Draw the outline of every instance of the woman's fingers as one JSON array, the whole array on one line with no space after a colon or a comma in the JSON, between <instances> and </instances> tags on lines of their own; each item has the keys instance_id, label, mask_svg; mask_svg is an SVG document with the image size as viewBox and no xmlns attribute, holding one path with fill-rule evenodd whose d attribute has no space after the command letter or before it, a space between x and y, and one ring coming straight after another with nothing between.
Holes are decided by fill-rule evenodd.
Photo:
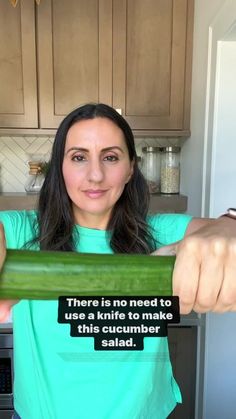
<instances>
[{"instance_id":1,"label":"woman's fingers","mask_svg":"<svg viewBox=\"0 0 236 419\"><path fill-rule=\"evenodd\" d=\"M223 312L236 310L236 244L235 233L228 228L224 234L218 232L215 226L209 226L186 237L179 245L177 249L177 254L173 277L173 291L174 295L178 295L180 299L180 313L187 314L192 310L200 313L204 313L209 311L216 312Z\"/></svg>"},{"instance_id":2,"label":"woman's fingers","mask_svg":"<svg viewBox=\"0 0 236 419\"><path fill-rule=\"evenodd\" d=\"M168 245L162 247L157 250L156 250L150 255L159 256L163 256L174 255L176 254L176 250L179 242L175 242L175 243Z\"/></svg>"},{"instance_id":3,"label":"woman's fingers","mask_svg":"<svg viewBox=\"0 0 236 419\"><path fill-rule=\"evenodd\" d=\"M177 251L177 255L173 275L173 295L179 296L180 310L180 314L188 314L193 309L195 302L198 289L199 278L200 272L200 266L197 248L198 248L198 244L194 241L189 239L184 242L180 242Z\"/></svg>"},{"instance_id":4,"label":"woman's fingers","mask_svg":"<svg viewBox=\"0 0 236 419\"><path fill-rule=\"evenodd\" d=\"M9 318L12 306L18 302L18 300L1 300L0 298L0 322L6 322ZM3 225L0 222L0 270L1 270L5 260L6 254L6 247L4 229Z\"/></svg>"},{"instance_id":5,"label":"woman's fingers","mask_svg":"<svg viewBox=\"0 0 236 419\"><path fill-rule=\"evenodd\" d=\"M12 307L12 306L18 302L18 300L0 300L0 322L6 322L9 318Z\"/></svg>"},{"instance_id":6,"label":"woman's fingers","mask_svg":"<svg viewBox=\"0 0 236 419\"><path fill-rule=\"evenodd\" d=\"M225 259L223 277L223 279L217 300L214 309L215 312L236 311L236 240L231 240L228 244L227 249L227 253Z\"/></svg>"},{"instance_id":7,"label":"woman's fingers","mask_svg":"<svg viewBox=\"0 0 236 419\"><path fill-rule=\"evenodd\" d=\"M6 248L5 239L4 228L2 224L0 222L0 269L1 269L5 259L6 255Z\"/></svg>"},{"instance_id":8,"label":"woman's fingers","mask_svg":"<svg viewBox=\"0 0 236 419\"><path fill-rule=\"evenodd\" d=\"M210 311L215 312L236 311L236 221L223 217L214 221L213 220L197 230L195 229L181 241L161 248L153 253L156 255L167 255L176 254L176 259L173 274L173 295L179 296L180 308L180 314L188 314L193 310L199 313L204 313Z\"/></svg>"}]
</instances>

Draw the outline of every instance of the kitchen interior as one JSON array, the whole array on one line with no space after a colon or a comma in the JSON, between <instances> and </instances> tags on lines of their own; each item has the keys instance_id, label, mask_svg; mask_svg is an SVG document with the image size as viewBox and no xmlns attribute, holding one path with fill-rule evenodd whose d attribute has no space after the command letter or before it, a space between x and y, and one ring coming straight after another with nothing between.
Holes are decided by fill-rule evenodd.
<instances>
[{"instance_id":1,"label":"kitchen interior","mask_svg":"<svg viewBox=\"0 0 236 419\"><path fill-rule=\"evenodd\" d=\"M103 102L112 106L126 118L134 133L140 168L148 181L151 193L150 212L184 212L197 216L219 217L229 206L235 206L236 194L232 181L235 170L234 155L236 155L234 101L236 90L235 76L236 56L236 4L234 0L97 0L21 0L17 1L1 0L0 9L0 210L35 208L57 127L66 114L79 105L88 102ZM169 417L173 419L236 419L236 389L236 338L232 331L236 323L236 313L199 315L193 312L189 316L182 316L180 324L169 327L169 343L174 373L182 391L183 401ZM0 419L11 418L13 407L13 358L12 323L0 324Z\"/></svg>"}]
</instances>

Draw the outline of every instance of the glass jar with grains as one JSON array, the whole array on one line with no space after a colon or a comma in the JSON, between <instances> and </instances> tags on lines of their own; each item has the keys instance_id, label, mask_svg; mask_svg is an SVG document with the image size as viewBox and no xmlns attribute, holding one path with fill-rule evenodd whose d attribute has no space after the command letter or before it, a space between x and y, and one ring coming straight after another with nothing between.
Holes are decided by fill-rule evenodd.
<instances>
[{"instance_id":1,"label":"glass jar with grains","mask_svg":"<svg viewBox=\"0 0 236 419\"><path fill-rule=\"evenodd\" d=\"M147 181L150 193L156 193L160 192L160 152L159 154L160 148L158 147L154 147L148 146L142 148L143 157L142 158L142 164L141 169L143 174Z\"/></svg>"},{"instance_id":2,"label":"glass jar with grains","mask_svg":"<svg viewBox=\"0 0 236 419\"><path fill-rule=\"evenodd\" d=\"M161 148L161 193L166 194L178 194L180 185L180 147L168 146L170 147L165 147Z\"/></svg>"}]
</instances>

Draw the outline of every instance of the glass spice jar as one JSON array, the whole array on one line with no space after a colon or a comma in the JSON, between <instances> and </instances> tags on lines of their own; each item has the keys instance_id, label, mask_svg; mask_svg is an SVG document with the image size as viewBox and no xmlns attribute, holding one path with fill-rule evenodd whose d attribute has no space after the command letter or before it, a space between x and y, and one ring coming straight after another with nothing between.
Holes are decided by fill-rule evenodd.
<instances>
[{"instance_id":1,"label":"glass spice jar","mask_svg":"<svg viewBox=\"0 0 236 419\"><path fill-rule=\"evenodd\" d=\"M142 165L141 169L143 174L147 181L149 188L149 192L152 193L156 193L160 192L160 152L159 154L160 148L158 147L153 147L149 146L147 147L143 147L142 150L143 156L142 161Z\"/></svg>"},{"instance_id":2,"label":"glass spice jar","mask_svg":"<svg viewBox=\"0 0 236 419\"><path fill-rule=\"evenodd\" d=\"M180 186L180 147L168 146L170 147L165 147L161 148L161 193L166 194L178 194Z\"/></svg>"},{"instance_id":3,"label":"glass spice jar","mask_svg":"<svg viewBox=\"0 0 236 419\"><path fill-rule=\"evenodd\" d=\"M43 169L43 165L44 163L40 161L30 161L28 162L29 168L29 176L26 182L25 187L25 191L29 194L31 194L38 193L40 190L44 181L45 176L42 169Z\"/></svg>"}]
</instances>

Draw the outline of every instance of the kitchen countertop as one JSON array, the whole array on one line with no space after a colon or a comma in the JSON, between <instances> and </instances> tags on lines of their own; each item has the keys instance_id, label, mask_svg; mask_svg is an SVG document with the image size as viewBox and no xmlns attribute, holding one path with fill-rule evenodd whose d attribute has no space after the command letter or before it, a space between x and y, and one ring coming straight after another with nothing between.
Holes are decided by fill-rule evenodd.
<instances>
[{"instance_id":1,"label":"kitchen countertop","mask_svg":"<svg viewBox=\"0 0 236 419\"><path fill-rule=\"evenodd\" d=\"M165 212L186 212L187 208L187 197L183 195L179 194L172 195L152 194L150 202L150 213ZM37 203L38 194L14 193L2 193L0 196L0 210L21 210L25 209L27 210L34 209Z\"/></svg>"}]
</instances>

